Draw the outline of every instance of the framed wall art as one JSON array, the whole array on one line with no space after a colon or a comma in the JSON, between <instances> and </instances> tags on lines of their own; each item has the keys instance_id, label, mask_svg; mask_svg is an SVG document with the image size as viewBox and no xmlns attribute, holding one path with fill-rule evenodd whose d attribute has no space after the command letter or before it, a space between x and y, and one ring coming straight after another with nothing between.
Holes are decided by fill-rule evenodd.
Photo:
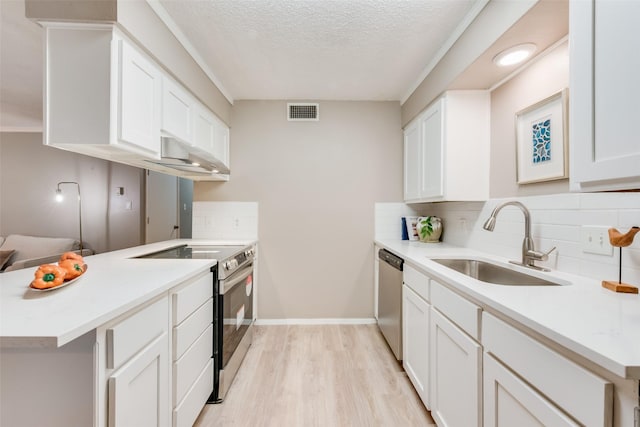
<instances>
[{"instance_id":1,"label":"framed wall art","mask_svg":"<svg viewBox=\"0 0 640 427\"><path fill-rule=\"evenodd\" d=\"M517 164L517 184L525 184L567 178L568 174L568 117L567 106L568 90L565 89L516 113L516 142Z\"/></svg>"}]
</instances>

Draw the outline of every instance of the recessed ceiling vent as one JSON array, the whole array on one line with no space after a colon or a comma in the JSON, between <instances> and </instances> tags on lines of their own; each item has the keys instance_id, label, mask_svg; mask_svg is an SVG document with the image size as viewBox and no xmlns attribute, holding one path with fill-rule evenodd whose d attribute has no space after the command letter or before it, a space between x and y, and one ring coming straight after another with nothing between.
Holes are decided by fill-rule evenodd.
<instances>
[{"instance_id":1,"label":"recessed ceiling vent","mask_svg":"<svg viewBox=\"0 0 640 427\"><path fill-rule=\"evenodd\" d=\"M315 103L287 103L288 119L290 121L319 121L319 104Z\"/></svg>"}]
</instances>

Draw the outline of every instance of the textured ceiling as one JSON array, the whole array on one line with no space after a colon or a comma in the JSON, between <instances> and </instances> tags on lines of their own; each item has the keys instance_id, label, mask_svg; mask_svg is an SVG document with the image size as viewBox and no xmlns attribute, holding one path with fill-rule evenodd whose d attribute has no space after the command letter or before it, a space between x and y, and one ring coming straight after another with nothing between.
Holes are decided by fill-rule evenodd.
<instances>
[{"instance_id":1,"label":"textured ceiling","mask_svg":"<svg viewBox=\"0 0 640 427\"><path fill-rule=\"evenodd\" d=\"M321 99L344 100L400 100L416 81L474 4L474 0L209 0L159 0L161 4L196 49L207 65L233 99Z\"/></svg>"}]
</instances>

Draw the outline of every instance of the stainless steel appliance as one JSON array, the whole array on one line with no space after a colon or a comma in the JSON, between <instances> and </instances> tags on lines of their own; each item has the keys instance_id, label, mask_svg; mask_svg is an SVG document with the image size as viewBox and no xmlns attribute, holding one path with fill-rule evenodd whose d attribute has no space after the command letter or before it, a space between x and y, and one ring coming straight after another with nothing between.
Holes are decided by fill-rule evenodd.
<instances>
[{"instance_id":1,"label":"stainless steel appliance","mask_svg":"<svg viewBox=\"0 0 640 427\"><path fill-rule=\"evenodd\" d=\"M397 360L402 360L402 307L403 259L386 250L382 249L378 253L379 260L378 279L378 325L382 333L394 354Z\"/></svg>"},{"instance_id":2,"label":"stainless steel appliance","mask_svg":"<svg viewBox=\"0 0 640 427\"><path fill-rule=\"evenodd\" d=\"M217 403L222 402L252 342L253 308L253 270L255 251L255 246L223 246L182 245L145 255L138 258L205 259L214 259L218 260L217 267L211 270L215 272L213 285L214 295L213 302L214 306L213 331L214 387L207 403Z\"/></svg>"}]
</instances>

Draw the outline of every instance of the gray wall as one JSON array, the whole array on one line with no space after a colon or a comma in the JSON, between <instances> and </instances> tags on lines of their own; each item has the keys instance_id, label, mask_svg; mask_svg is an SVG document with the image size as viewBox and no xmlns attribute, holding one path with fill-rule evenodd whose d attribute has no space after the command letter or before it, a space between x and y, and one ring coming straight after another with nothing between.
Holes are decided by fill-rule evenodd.
<instances>
[{"instance_id":1,"label":"gray wall","mask_svg":"<svg viewBox=\"0 0 640 427\"><path fill-rule=\"evenodd\" d=\"M43 145L41 133L0 133L0 235L19 234L41 236L78 238L78 206L76 202L76 187L71 185L62 186L66 198L61 204L54 201L57 181L75 181L80 183L82 199L83 239L94 250L101 252L139 245L143 236L142 215L145 206L141 202L144 190L143 171L140 169L68 152ZM116 187L125 187L124 196L116 196ZM132 210L125 209L126 201L131 201Z\"/></svg>"},{"instance_id":2,"label":"gray wall","mask_svg":"<svg viewBox=\"0 0 640 427\"><path fill-rule=\"evenodd\" d=\"M287 122L285 101L237 101L232 111L231 150L231 180L226 183L194 183L194 201L257 201L259 205L259 238L260 242L259 275L259 315L261 319L302 318L373 318L373 262L374 202L396 202L402 200L402 137L400 121L400 106L398 102L320 102L320 122Z\"/></svg>"},{"instance_id":3,"label":"gray wall","mask_svg":"<svg viewBox=\"0 0 640 427\"><path fill-rule=\"evenodd\" d=\"M569 87L569 62L568 43L564 43L504 84L491 93L491 143L490 198L561 193L569 192L568 179L521 185L516 184L516 163L515 113L564 89Z\"/></svg>"}]
</instances>

